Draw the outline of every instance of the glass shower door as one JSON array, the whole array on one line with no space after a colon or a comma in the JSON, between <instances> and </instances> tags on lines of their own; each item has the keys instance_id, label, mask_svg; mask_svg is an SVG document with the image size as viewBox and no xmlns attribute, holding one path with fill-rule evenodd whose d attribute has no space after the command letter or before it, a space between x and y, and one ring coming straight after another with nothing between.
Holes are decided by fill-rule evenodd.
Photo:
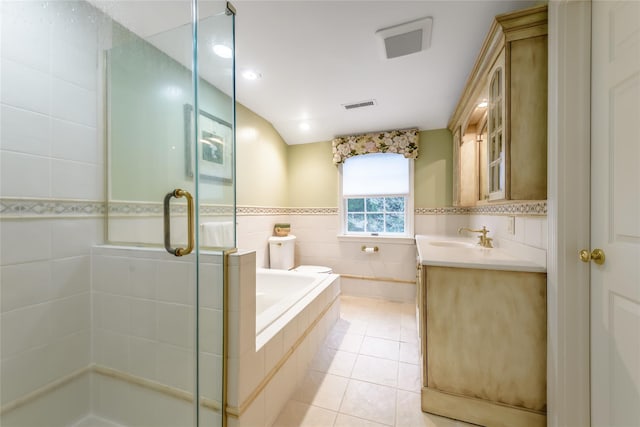
<instances>
[{"instance_id":1,"label":"glass shower door","mask_svg":"<svg viewBox=\"0 0 640 427\"><path fill-rule=\"evenodd\" d=\"M116 401L125 406L131 401L147 402L140 421L114 420L126 425L180 426L187 425L222 426L224 355L223 351L224 301L224 251L235 247L234 128L233 56L221 57L213 53L213 46L224 45L233 53L233 16L224 2L203 2L197 9L198 21L173 27L142 37L130 29L114 24L112 28L113 45L106 54L109 158L108 239L111 243L140 246L144 249L127 249L152 268L149 294L132 298L144 308L132 307L131 325L144 336L129 336L129 370L133 368L132 357L144 362L143 371L132 373L133 384L105 399L98 397L99 403ZM166 2L151 2L149 16L156 16ZM116 375L125 376L132 372L117 370ZM171 7L184 6L184 2L169 3ZM160 244L166 251L156 249Z\"/></svg>"},{"instance_id":2,"label":"glass shower door","mask_svg":"<svg viewBox=\"0 0 640 427\"><path fill-rule=\"evenodd\" d=\"M222 426L223 390L224 252L235 246L233 57L207 60L212 43L225 43L233 50L233 18L224 2L90 0L26 1L0 1L1 68L0 103L0 174L1 277L0 418L1 426ZM186 197L168 197L166 228L163 202L167 194L188 195L194 200L190 210ZM174 255L164 250L165 234L172 248L194 248ZM196 66L202 55L200 74Z\"/></svg>"}]
</instances>

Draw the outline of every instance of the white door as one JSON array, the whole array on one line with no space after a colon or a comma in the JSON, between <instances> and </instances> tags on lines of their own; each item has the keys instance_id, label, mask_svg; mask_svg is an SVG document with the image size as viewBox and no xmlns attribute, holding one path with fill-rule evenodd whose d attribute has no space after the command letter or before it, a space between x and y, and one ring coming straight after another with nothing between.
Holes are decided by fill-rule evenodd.
<instances>
[{"instance_id":1,"label":"white door","mask_svg":"<svg viewBox=\"0 0 640 427\"><path fill-rule=\"evenodd\" d=\"M636 0L619 1L596 1L592 2L592 82L591 249L601 248L607 257L603 265L591 262L591 396L592 426L613 426L640 427L640 2Z\"/></svg>"}]
</instances>

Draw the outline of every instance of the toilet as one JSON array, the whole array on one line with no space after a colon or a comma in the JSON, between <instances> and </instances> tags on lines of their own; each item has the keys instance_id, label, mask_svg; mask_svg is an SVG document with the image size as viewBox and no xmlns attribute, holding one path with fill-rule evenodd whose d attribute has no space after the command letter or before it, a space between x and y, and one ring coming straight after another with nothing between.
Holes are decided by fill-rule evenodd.
<instances>
[{"instance_id":1,"label":"toilet","mask_svg":"<svg viewBox=\"0 0 640 427\"><path fill-rule=\"evenodd\" d=\"M289 270L308 273L332 273L331 267L310 265L302 265L294 268L294 252L296 236L290 234L287 236L272 236L268 238L269 244L270 266L271 269Z\"/></svg>"}]
</instances>

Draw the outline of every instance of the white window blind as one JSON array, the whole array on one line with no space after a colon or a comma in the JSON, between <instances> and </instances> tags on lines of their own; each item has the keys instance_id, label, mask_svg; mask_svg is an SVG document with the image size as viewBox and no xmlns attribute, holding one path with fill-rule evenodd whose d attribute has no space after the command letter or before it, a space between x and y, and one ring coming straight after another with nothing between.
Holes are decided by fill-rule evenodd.
<instances>
[{"instance_id":1,"label":"white window blind","mask_svg":"<svg viewBox=\"0 0 640 427\"><path fill-rule=\"evenodd\" d=\"M405 158L402 154L388 153L373 153L348 158L343 164L343 181L343 197L375 195L408 195L410 191L409 185L410 181L409 159Z\"/></svg>"}]
</instances>

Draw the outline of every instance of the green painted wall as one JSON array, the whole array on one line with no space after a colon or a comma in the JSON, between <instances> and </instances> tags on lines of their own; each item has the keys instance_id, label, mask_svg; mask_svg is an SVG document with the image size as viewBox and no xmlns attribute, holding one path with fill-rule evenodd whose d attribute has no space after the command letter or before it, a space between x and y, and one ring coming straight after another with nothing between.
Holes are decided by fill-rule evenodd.
<instances>
[{"instance_id":1,"label":"green painted wall","mask_svg":"<svg viewBox=\"0 0 640 427\"><path fill-rule=\"evenodd\" d=\"M108 63L108 98L107 103L109 122L109 187L111 200L143 201L160 202L166 193L176 187L194 191L194 178L186 176L185 163L185 125L184 104L194 105L191 72L180 64L147 42L114 23L114 45L109 52ZM200 81L200 109L228 122L232 122L232 103L229 97L207 82ZM233 201L233 188L230 183L201 181L200 194L204 202L227 204Z\"/></svg>"},{"instance_id":2,"label":"green painted wall","mask_svg":"<svg viewBox=\"0 0 640 427\"><path fill-rule=\"evenodd\" d=\"M447 207L452 205L452 187L453 183L452 158L452 135L448 129L420 131L420 148L419 157L415 160L414 179L415 184L414 191L414 206L418 208Z\"/></svg>"},{"instance_id":3,"label":"green painted wall","mask_svg":"<svg viewBox=\"0 0 640 427\"><path fill-rule=\"evenodd\" d=\"M145 41L117 26L113 31L116 42L109 59L110 177L110 200L161 201L166 193L178 186L193 191L193 179L185 176L185 135L183 105L187 103L193 104L190 71ZM270 123L244 106L237 104L237 147L236 192L238 205L282 207L337 207L338 171L332 162L331 143L327 142L288 146ZM420 132L420 154L415 163L415 208L451 206L452 201L452 136L447 129ZM228 122L232 121L231 101L229 97L208 83L200 82L200 108ZM201 181L200 195L204 202L227 204L233 201L233 187L230 183Z\"/></svg>"},{"instance_id":4,"label":"green painted wall","mask_svg":"<svg viewBox=\"0 0 640 427\"><path fill-rule=\"evenodd\" d=\"M289 196L289 207L337 207L338 175L337 168L332 161L332 151L331 142L318 142L316 143L288 146L289 160L288 166L289 176L288 192Z\"/></svg>"},{"instance_id":5,"label":"green painted wall","mask_svg":"<svg viewBox=\"0 0 640 427\"><path fill-rule=\"evenodd\" d=\"M316 143L288 146L289 159L288 168L288 184L289 201L288 206L295 207L337 207L338 191L338 173L337 168L332 162L331 142L320 142ZM414 204L416 208L439 207L452 206L452 136L449 130L445 129L420 131L420 150L418 159L416 159L414 172L415 186L414 190L415 194Z\"/></svg>"},{"instance_id":6,"label":"green painted wall","mask_svg":"<svg viewBox=\"0 0 640 427\"><path fill-rule=\"evenodd\" d=\"M237 104L237 201L237 205L284 207L288 206L287 181L287 146L279 134L268 121L242 105Z\"/></svg>"}]
</instances>

